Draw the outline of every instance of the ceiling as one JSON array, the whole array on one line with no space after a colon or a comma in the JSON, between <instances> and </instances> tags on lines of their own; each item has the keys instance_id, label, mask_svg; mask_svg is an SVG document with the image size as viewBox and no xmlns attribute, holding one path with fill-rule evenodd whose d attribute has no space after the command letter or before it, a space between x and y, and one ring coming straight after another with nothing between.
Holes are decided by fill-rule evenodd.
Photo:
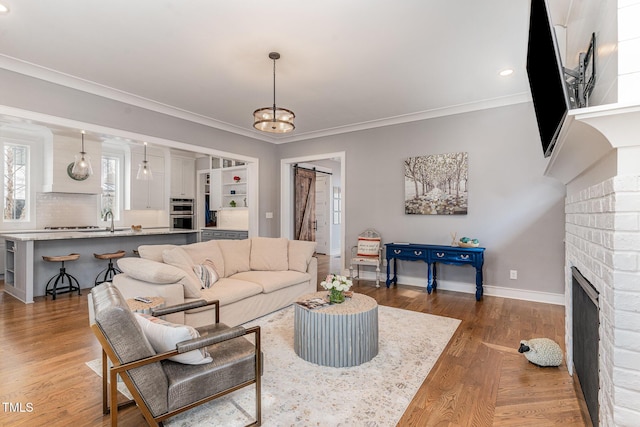
<instances>
[{"instance_id":1,"label":"ceiling","mask_svg":"<svg viewBox=\"0 0 640 427\"><path fill-rule=\"evenodd\" d=\"M525 70L529 0L348 0L301 1L215 0L56 0L1 0L11 11L0 16L0 67L264 141L282 143L527 101L531 99ZM282 136L261 133L252 128L253 110L273 104L273 64L267 53L278 50L282 58L276 62L276 104L296 112L296 131ZM571 0L553 1L554 22L564 22ZM501 78L498 73L505 68L515 69L513 75Z\"/></svg>"}]
</instances>

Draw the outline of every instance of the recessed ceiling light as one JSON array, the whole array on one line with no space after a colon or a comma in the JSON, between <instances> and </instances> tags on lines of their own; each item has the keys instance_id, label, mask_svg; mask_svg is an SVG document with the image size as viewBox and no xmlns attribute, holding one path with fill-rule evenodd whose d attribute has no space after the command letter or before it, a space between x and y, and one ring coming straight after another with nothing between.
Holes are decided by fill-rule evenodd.
<instances>
[{"instance_id":1,"label":"recessed ceiling light","mask_svg":"<svg viewBox=\"0 0 640 427\"><path fill-rule=\"evenodd\" d=\"M505 77L510 75L513 74L514 70L512 69L505 69L499 72L499 74L500 76Z\"/></svg>"},{"instance_id":2,"label":"recessed ceiling light","mask_svg":"<svg viewBox=\"0 0 640 427\"><path fill-rule=\"evenodd\" d=\"M9 12L9 7L2 3L0 3L0 14L5 14Z\"/></svg>"}]
</instances>

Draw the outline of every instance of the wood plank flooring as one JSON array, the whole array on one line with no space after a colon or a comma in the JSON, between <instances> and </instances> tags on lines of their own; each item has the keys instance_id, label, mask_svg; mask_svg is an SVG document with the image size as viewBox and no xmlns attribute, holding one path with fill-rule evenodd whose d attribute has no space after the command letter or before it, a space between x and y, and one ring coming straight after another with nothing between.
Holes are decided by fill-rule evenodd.
<instances>
[{"instance_id":1,"label":"wood plank flooring","mask_svg":"<svg viewBox=\"0 0 640 427\"><path fill-rule=\"evenodd\" d=\"M563 345L564 339L564 307L487 296L480 302L476 302L473 295L440 290L429 296L424 290L400 285L395 288L376 288L372 281L356 281L354 291L369 295L383 305L461 319L462 323L439 360L417 393L398 425L403 426L591 426L581 409L584 402L576 391L564 364L558 368L539 368L529 363L517 350L521 338L548 337ZM101 380L84 363L100 357L100 348L88 325L87 291L83 289L83 295L62 295L55 301L36 298L36 304L25 305L0 291L0 418L0 426L109 426L108 417L102 417L101 398ZM131 407L120 411L120 426L146 425L138 409ZM319 278L339 269L339 259L319 255Z\"/></svg>"}]
</instances>

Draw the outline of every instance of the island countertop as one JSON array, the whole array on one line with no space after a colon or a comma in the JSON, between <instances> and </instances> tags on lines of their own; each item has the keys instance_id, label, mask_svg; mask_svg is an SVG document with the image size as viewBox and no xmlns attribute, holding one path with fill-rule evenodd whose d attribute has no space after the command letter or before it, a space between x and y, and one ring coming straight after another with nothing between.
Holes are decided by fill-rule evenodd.
<instances>
[{"instance_id":1,"label":"island countertop","mask_svg":"<svg viewBox=\"0 0 640 427\"><path fill-rule=\"evenodd\" d=\"M0 237L6 240L4 292L9 294L26 303L34 303L34 298L45 295L47 284L50 278L59 273L61 266L58 262L47 262L43 257L78 254L79 258L64 266L78 281L83 290L92 287L96 284L98 273L106 267L105 261L95 255L123 251L128 256L137 256L137 249L142 245L155 245L162 244L183 245L197 242L199 238L199 230L172 230L168 228L149 228L135 231L129 229L118 229L113 232L102 230L79 231L73 230L20 232L16 233L1 233Z\"/></svg>"},{"instance_id":2,"label":"island countertop","mask_svg":"<svg viewBox=\"0 0 640 427\"><path fill-rule=\"evenodd\" d=\"M55 240L78 239L103 238L116 237L139 236L163 235L199 233L199 230L172 230L169 228L149 228L138 231L134 231L129 228L117 229L111 232L104 229L80 231L72 230L50 231L36 231L8 233L1 233L0 238L16 241L36 241Z\"/></svg>"}]
</instances>

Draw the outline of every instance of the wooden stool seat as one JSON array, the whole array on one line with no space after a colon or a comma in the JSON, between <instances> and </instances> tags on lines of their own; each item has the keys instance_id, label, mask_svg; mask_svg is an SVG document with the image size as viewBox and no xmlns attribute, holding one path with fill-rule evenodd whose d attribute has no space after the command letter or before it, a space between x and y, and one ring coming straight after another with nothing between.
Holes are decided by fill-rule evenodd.
<instances>
[{"instance_id":1,"label":"wooden stool seat","mask_svg":"<svg viewBox=\"0 0 640 427\"><path fill-rule=\"evenodd\" d=\"M126 251L122 250L120 250L114 253L106 253L98 254L94 253L94 257L98 259L107 260L118 259L123 257L126 255Z\"/></svg>"},{"instance_id":2,"label":"wooden stool seat","mask_svg":"<svg viewBox=\"0 0 640 427\"><path fill-rule=\"evenodd\" d=\"M75 277L67 273L65 267L65 262L78 260L81 254L73 253L68 255L54 256L42 256L43 260L49 262L60 262L61 266L58 274L51 277L47 283L45 290L45 295L52 295L52 299L55 300L57 294L67 293L77 291L79 296L81 294L80 285ZM64 287L66 279L68 283ZM61 287L57 287L60 283Z\"/></svg>"},{"instance_id":3,"label":"wooden stool seat","mask_svg":"<svg viewBox=\"0 0 640 427\"><path fill-rule=\"evenodd\" d=\"M79 259L80 255L75 253L73 254L58 256L42 256L42 257L44 261L53 262L75 261L75 260Z\"/></svg>"},{"instance_id":4,"label":"wooden stool seat","mask_svg":"<svg viewBox=\"0 0 640 427\"><path fill-rule=\"evenodd\" d=\"M108 260L108 266L97 274L95 281L95 286L105 282L111 281L113 277L121 272L118 268L113 265L113 260L122 258L126 255L126 251L121 250L111 253L104 253L100 254L94 253L95 259Z\"/></svg>"}]
</instances>

